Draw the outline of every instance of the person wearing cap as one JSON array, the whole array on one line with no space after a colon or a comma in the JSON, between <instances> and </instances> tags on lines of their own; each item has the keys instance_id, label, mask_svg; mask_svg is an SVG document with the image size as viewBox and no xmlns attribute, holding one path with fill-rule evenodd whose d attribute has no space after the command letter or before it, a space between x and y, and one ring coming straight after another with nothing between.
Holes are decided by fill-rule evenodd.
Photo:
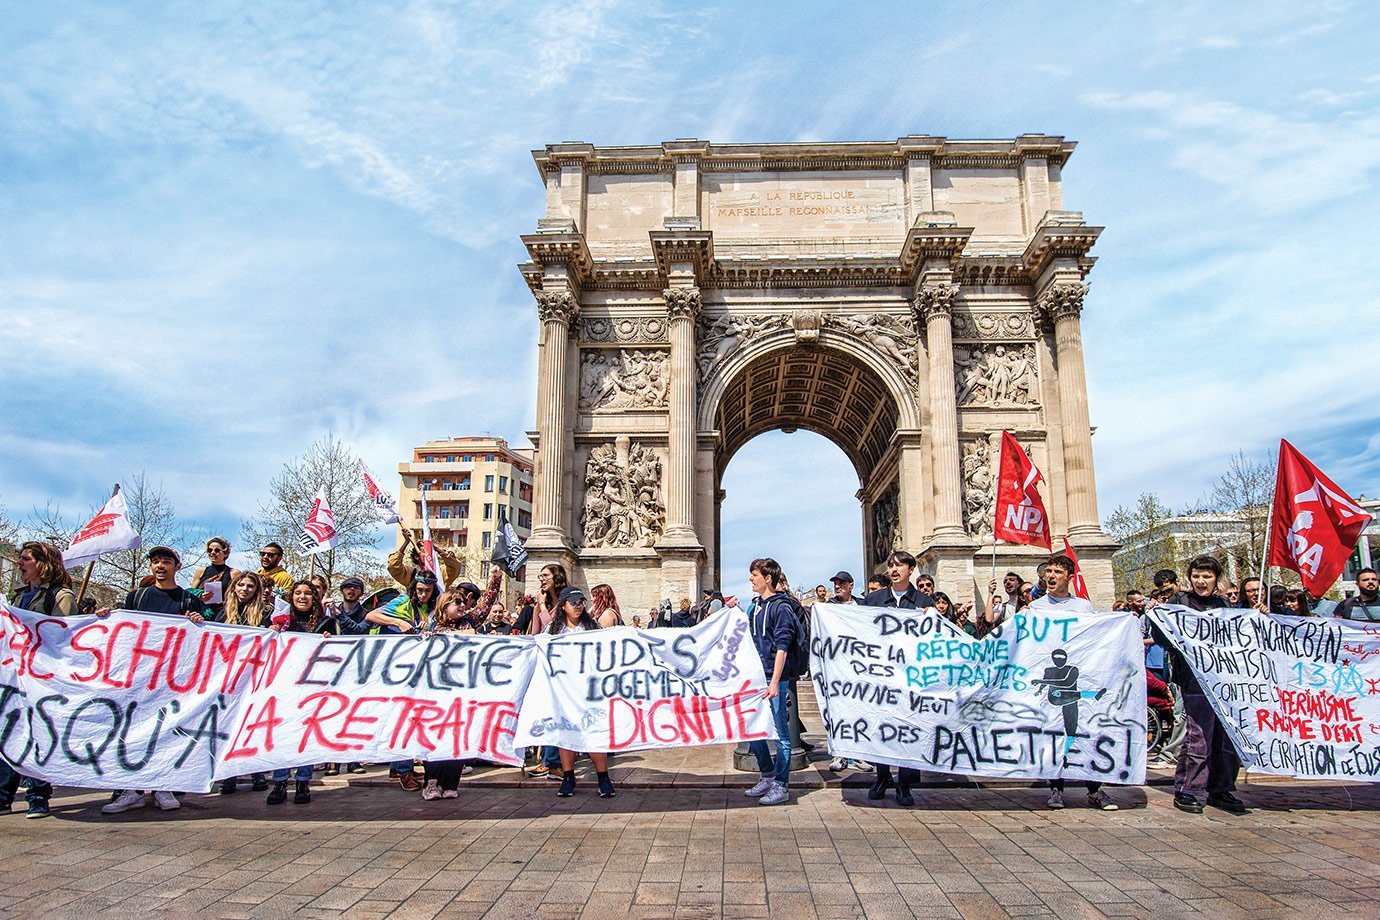
<instances>
[{"instance_id":1,"label":"person wearing cap","mask_svg":"<svg viewBox=\"0 0 1380 920\"><path fill-rule=\"evenodd\" d=\"M827 599L827 603L852 604L860 605L864 603L863 599L854 595L853 590L854 583L853 578L849 572L841 570L830 579L834 589L833 595Z\"/></svg>"},{"instance_id":2,"label":"person wearing cap","mask_svg":"<svg viewBox=\"0 0 1380 920\"><path fill-rule=\"evenodd\" d=\"M198 595L184 589L176 583L176 575L181 566L180 557L174 549L166 546L154 546L147 554L154 583L128 592L122 609L166 615L185 616L194 623L203 622L209 612ZM117 791L112 800L100 808L103 814L116 814L145 806L145 795L143 791L126 789ZM154 790L153 795L156 806L162 810L177 810L181 804L172 791ZM106 616L111 612L110 608L103 608L96 611L97 616Z\"/></svg>"},{"instance_id":3,"label":"person wearing cap","mask_svg":"<svg viewBox=\"0 0 1380 920\"><path fill-rule=\"evenodd\" d=\"M420 634L433 626L439 592L436 577L425 569L414 572L406 594L378 610L368 612L364 619L372 627L370 632L376 634ZM396 774L402 789L411 792L421 789L421 783L415 775L415 764L411 758L396 761L390 764L391 773Z\"/></svg>"},{"instance_id":4,"label":"person wearing cap","mask_svg":"<svg viewBox=\"0 0 1380 920\"><path fill-rule=\"evenodd\" d=\"M289 591L295 581L282 565L284 553L283 547L278 542L269 542L260 550L260 558L261 566L257 574L271 579L280 591Z\"/></svg>"},{"instance_id":5,"label":"person wearing cap","mask_svg":"<svg viewBox=\"0 0 1380 920\"><path fill-rule=\"evenodd\" d=\"M558 607L547 631L551 637L569 633L597 630L601 627L589 610L584 592L577 586L566 586L558 596ZM559 797L573 796L577 783L575 768L576 752L560 747L559 754L562 772L562 781L557 793ZM616 793L608 772L607 752L586 752L595 767L597 777L599 797L612 798Z\"/></svg>"}]
</instances>

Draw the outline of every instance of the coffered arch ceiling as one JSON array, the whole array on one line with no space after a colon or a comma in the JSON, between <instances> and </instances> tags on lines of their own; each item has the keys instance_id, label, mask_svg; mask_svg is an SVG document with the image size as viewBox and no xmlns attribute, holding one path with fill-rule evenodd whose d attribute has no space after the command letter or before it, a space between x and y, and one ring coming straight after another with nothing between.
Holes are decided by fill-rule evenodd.
<instances>
[{"instance_id":1,"label":"coffered arch ceiling","mask_svg":"<svg viewBox=\"0 0 1380 920\"><path fill-rule=\"evenodd\" d=\"M716 457L720 474L737 450L758 434L777 429L789 431L801 428L819 433L837 444L852 462L864 484L883 455L898 424L899 413L896 401L877 374L849 355L828 349L799 347L769 352L754 360L727 385L716 412L716 427L722 436Z\"/></svg>"}]
</instances>

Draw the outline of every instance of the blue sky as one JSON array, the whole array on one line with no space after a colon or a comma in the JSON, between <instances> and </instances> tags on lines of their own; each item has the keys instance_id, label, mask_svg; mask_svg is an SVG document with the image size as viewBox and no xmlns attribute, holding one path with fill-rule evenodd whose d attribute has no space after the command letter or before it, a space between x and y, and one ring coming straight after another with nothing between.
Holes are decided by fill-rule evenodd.
<instances>
[{"instance_id":1,"label":"blue sky","mask_svg":"<svg viewBox=\"0 0 1380 920\"><path fill-rule=\"evenodd\" d=\"M536 316L515 266L545 202L528 150L567 138L614 146L693 136L719 142L881 139L923 133L960 138L1062 133L1081 145L1064 172L1066 205L1105 227L1083 319L1102 514L1148 489L1175 505L1200 497L1233 451L1269 451L1286 435L1354 493L1380 494L1374 229L1380 156L1380 30L1371 4L946 3L834 4L487 3L213 3L29 3L9 10L0 55L0 357L13 383L0 427L0 502L13 516L52 499L75 514L98 502L111 481L147 468L188 520L234 536L282 463L331 430L383 473L425 439L489 432L519 444L534 420ZM764 550L778 553L798 581L818 581L860 556L856 479L838 449L810 436L770 435L746 447L729 467L724 546L730 569ZM787 507L746 498L785 452L794 464ZM800 516L820 526L801 540Z\"/></svg>"}]
</instances>

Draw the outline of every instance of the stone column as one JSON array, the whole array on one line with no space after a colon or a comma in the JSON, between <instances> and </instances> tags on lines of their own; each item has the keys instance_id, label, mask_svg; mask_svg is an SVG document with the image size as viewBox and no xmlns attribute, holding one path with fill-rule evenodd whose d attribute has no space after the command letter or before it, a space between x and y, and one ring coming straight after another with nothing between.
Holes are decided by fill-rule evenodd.
<instances>
[{"instance_id":1,"label":"stone column","mask_svg":"<svg viewBox=\"0 0 1380 920\"><path fill-rule=\"evenodd\" d=\"M567 382L568 345L572 327L578 318L579 304L570 290L537 293L538 310L541 327L541 354L539 368L538 406L539 458L534 493L535 504L533 526L529 542L541 547L566 547L568 543L560 513L565 506L563 487L566 459L565 442L570 409Z\"/></svg>"},{"instance_id":2,"label":"stone column","mask_svg":"<svg viewBox=\"0 0 1380 920\"><path fill-rule=\"evenodd\" d=\"M925 325L929 360L929 386L931 406L931 433L933 474L935 482L935 543L941 543L967 540L962 521L961 475L952 337L952 310L958 286L950 282L922 283L917 291L916 310Z\"/></svg>"},{"instance_id":3,"label":"stone column","mask_svg":"<svg viewBox=\"0 0 1380 920\"><path fill-rule=\"evenodd\" d=\"M1059 392L1062 414L1063 455L1068 505L1070 540L1076 544L1079 536L1101 537L1097 506L1080 316L1087 285L1074 281L1056 281L1045 288L1038 296L1039 307L1053 327Z\"/></svg>"},{"instance_id":4,"label":"stone column","mask_svg":"<svg viewBox=\"0 0 1380 920\"><path fill-rule=\"evenodd\" d=\"M662 292L668 311L670 351L669 424L668 444L669 464L667 507L667 524L662 543L668 546L700 547L693 524L695 441L696 379L695 357L697 320L701 309L700 290L695 287L672 287Z\"/></svg>"}]
</instances>

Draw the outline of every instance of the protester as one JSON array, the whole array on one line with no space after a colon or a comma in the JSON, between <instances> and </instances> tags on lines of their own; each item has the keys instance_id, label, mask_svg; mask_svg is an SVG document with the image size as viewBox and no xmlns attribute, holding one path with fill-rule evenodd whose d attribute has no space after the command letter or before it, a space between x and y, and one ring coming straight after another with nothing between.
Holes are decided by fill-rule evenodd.
<instances>
[{"instance_id":1,"label":"protester","mask_svg":"<svg viewBox=\"0 0 1380 920\"><path fill-rule=\"evenodd\" d=\"M877 575L872 575L867 582L867 594L870 594L885 587L885 581Z\"/></svg>"},{"instance_id":2,"label":"protester","mask_svg":"<svg viewBox=\"0 0 1380 920\"><path fill-rule=\"evenodd\" d=\"M61 550L50 544L34 541L22 543L18 558L20 577L25 586L18 597L19 607L48 616L67 618L76 614L76 599L72 580L63 562Z\"/></svg>"},{"instance_id":3,"label":"protester","mask_svg":"<svg viewBox=\"0 0 1380 920\"><path fill-rule=\"evenodd\" d=\"M1161 569L1156 572L1153 577L1153 582L1156 589L1163 589L1167 588L1176 593L1179 591L1179 580L1176 572L1169 569Z\"/></svg>"},{"instance_id":4,"label":"protester","mask_svg":"<svg viewBox=\"0 0 1380 920\"><path fill-rule=\"evenodd\" d=\"M969 619L969 611L971 604L956 606L945 592L936 592L933 596L934 605L937 612L966 634L974 638L978 638L978 629Z\"/></svg>"},{"instance_id":5,"label":"protester","mask_svg":"<svg viewBox=\"0 0 1380 920\"><path fill-rule=\"evenodd\" d=\"M631 624L634 629L642 629L642 619L640 615L634 615Z\"/></svg>"},{"instance_id":6,"label":"protester","mask_svg":"<svg viewBox=\"0 0 1380 920\"><path fill-rule=\"evenodd\" d=\"M1075 570L1075 563L1065 554L1055 554L1044 564L1045 593L1030 604L1030 612L1066 618L1096 614L1092 602L1070 594L1070 583ZM1101 691L1094 694L1077 690L1078 668L1067 665L1067 655L1061 649L1053 653L1056 673L1047 670L1044 679L1050 702L1061 707L1065 721L1065 758L1076 743L1076 727L1079 699L1092 694L1100 699ZM1117 811L1119 807L1101 788L1101 783L1086 780L1088 807L1104 811ZM1064 778L1059 777L1049 781L1051 792L1047 805L1052 809L1063 809Z\"/></svg>"},{"instance_id":7,"label":"protester","mask_svg":"<svg viewBox=\"0 0 1380 920\"><path fill-rule=\"evenodd\" d=\"M833 596L826 599L830 603L855 604L862 604L864 600L852 594L854 583L852 575L848 571L841 570L830 579L834 589Z\"/></svg>"},{"instance_id":8,"label":"protester","mask_svg":"<svg viewBox=\"0 0 1380 920\"><path fill-rule=\"evenodd\" d=\"M1233 794L1240 763L1232 743L1213 711L1211 703L1182 654L1163 637L1156 627L1156 640L1169 649L1171 677L1180 687L1184 713L1187 718L1186 735L1176 768L1174 806L1180 810L1191 813L1202 813L1205 804L1237 815L1246 813L1246 805ZM1216 594L1216 586L1222 572L1219 560L1209 555L1199 555L1189 563L1190 592L1179 591L1169 601L1209 615L1226 607L1226 602Z\"/></svg>"},{"instance_id":9,"label":"protester","mask_svg":"<svg viewBox=\"0 0 1380 920\"><path fill-rule=\"evenodd\" d=\"M1315 615L1309 604L1309 595L1307 591L1301 588L1290 588L1283 591L1282 605L1286 614L1291 616L1310 617Z\"/></svg>"},{"instance_id":10,"label":"protester","mask_svg":"<svg viewBox=\"0 0 1380 920\"><path fill-rule=\"evenodd\" d=\"M987 627L984 633L1012 618L1021 607L1021 578L1016 572L1008 572L1003 577L1000 594L995 579L990 580L988 585L989 599L987 609L982 618Z\"/></svg>"},{"instance_id":11,"label":"protester","mask_svg":"<svg viewBox=\"0 0 1380 920\"><path fill-rule=\"evenodd\" d=\"M784 576L778 563L772 558L759 558L750 563L749 580L756 597L750 616L750 631L769 683L762 697L769 700L778 737L774 760L767 740L755 740L750 743L750 751L756 759L760 770L760 781L745 792L748 797L758 797L761 805L777 805L788 801L792 746L789 717L790 699L794 692L794 681L792 677L798 665L793 660L799 622L784 587Z\"/></svg>"},{"instance_id":12,"label":"protester","mask_svg":"<svg viewBox=\"0 0 1380 920\"><path fill-rule=\"evenodd\" d=\"M270 578L278 589L289 591L294 583L294 579L281 564L284 552L282 546L276 542L268 542L260 552L260 558L261 566L257 574Z\"/></svg>"},{"instance_id":13,"label":"protester","mask_svg":"<svg viewBox=\"0 0 1380 920\"><path fill-rule=\"evenodd\" d=\"M598 584L591 589L591 597L590 614L598 621L600 628L607 628L624 625L620 609L612 587L607 584Z\"/></svg>"},{"instance_id":14,"label":"protester","mask_svg":"<svg viewBox=\"0 0 1380 920\"><path fill-rule=\"evenodd\" d=\"M523 635L532 635L532 625L535 603L533 596L525 594L519 601L519 613L513 624L512 634Z\"/></svg>"},{"instance_id":15,"label":"protester","mask_svg":"<svg viewBox=\"0 0 1380 920\"><path fill-rule=\"evenodd\" d=\"M560 563L550 563L541 569L538 576L539 593L535 599L534 614L532 620L533 633L548 632L560 607L560 594L569 585L567 572ZM559 749L549 745L539 747L540 761L526 772L529 776L563 780L564 776Z\"/></svg>"},{"instance_id":16,"label":"protester","mask_svg":"<svg viewBox=\"0 0 1380 920\"><path fill-rule=\"evenodd\" d=\"M400 585L410 585L416 571L430 571L429 565L422 559L421 551L422 539L420 534L415 535L400 524L402 543L387 559L386 567L391 577ZM438 577L438 587L443 590L454 583L460 575L461 561L452 550L444 546L433 544L433 549L441 570Z\"/></svg>"},{"instance_id":17,"label":"protester","mask_svg":"<svg viewBox=\"0 0 1380 920\"><path fill-rule=\"evenodd\" d=\"M552 621L548 631L548 635L557 636L567 633L591 631L601 628L599 623L586 608L586 597L579 587L568 586L561 591L558 600L558 614ZM574 765L577 752L561 748L559 754L562 773L562 783L556 795L563 797L573 796L577 783ZM608 772L607 752L585 752L595 767L597 779L599 797L612 798L616 793Z\"/></svg>"},{"instance_id":18,"label":"protester","mask_svg":"<svg viewBox=\"0 0 1380 920\"><path fill-rule=\"evenodd\" d=\"M1239 587L1228 582L1218 591L1230 607L1235 608L1239 607L1240 593Z\"/></svg>"},{"instance_id":19,"label":"protester","mask_svg":"<svg viewBox=\"0 0 1380 920\"><path fill-rule=\"evenodd\" d=\"M830 596L828 591L823 584L815 586L813 603L824 603L828 602Z\"/></svg>"},{"instance_id":20,"label":"protester","mask_svg":"<svg viewBox=\"0 0 1380 920\"><path fill-rule=\"evenodd\" d=\"M1261 602L1261 582L1259 578L1251 576L1241 581L1238 600L1236 606L1243 609L1259 609Z\"/></svg>"},{"instance_id":21,"label":"protester","mask_svg":"<svg viewBox=\"0 0 1380 920\"><path fill-rule=\"evenodd\" d=\"M933 607L934 602L931 596L918 590L910 581L917 563L915 557L908 552L899 550L891 553L886 562L886 569L889 585L869 594L864 601L866 606L916 610ZM899 765L897 779L893 782L891 764L872 762L877 771L877 777L868 792L868 799L875 801L883 799L888 789L895 785L897 803L906 806L914 805L912 786L920 780L920 770ZM932 588L933 581L930 577L929 582Z\"/></svg>"},{"instance_id":22,"label":"protester","mask_svg":"<svg viewBox=\"0 0 1380 920\"><path fill-rule=\"evenodd\" d=\"M513 620L508 615L503 601L495 599L490 606L488 616L481 631L486 634L497 635L512 635L515 631Z\"/></svg>"},{"instance_id":23,"label":"protester","mask_svg":"<svg viewBox=\"0 0 1380 920\"><path fill-rule=\"evenodd\" d=\"M915 585L918 592L933 599L935 592L935 583L933 577L923 573L915 577Z\"/></svg>"},{"instance_id":24,"label":"protester","mask_svg":"<svg viewBox=\"0 0 1380 920\"><path fill-rule=\"evenodd\" d=\"M322 628L325 633L348 636L360 636L369 634L371 627L365 620L366 612L361 601L365 588L363 580L357 577L349 577L340 584L341 600L339 604L329 604L326 609L327 618ZM323 776L339 776L341 766L340 762L327 762L324 767ZM367 772L362 764L358 761L345 763L345 771L351 774Z\"/></svg>"},{"instance_id":25,"label":"protester","mask_svg":"<svg viewBox=\"0 0 1380 920\"><path fill-rule=\"evenodd\" d=\"M1035 586L1030 582L1023 582L1021 586L1020 595L1020 609L1025 609L1032 603L1035 596Z\"/></svg>"},{"instance_id":26,"label":"protester","mask_svg":"<svg viewBox=\"0 0 1380 920\"><path fill-rule=\"evenodd\" d=\"M195 572L191 581L191 588L202 592L202 599L209 612L208 619L220 621L226 597L229 595L231 583L238 572L227 564L232 545L225 538L216 536L209 539L205 545L205 551L210 561ZM214 600L218 593L219 600ZM213 599L208 601L208 596Z\"/></svg>"},{"instance_id":27,"label":"protester","mask_svg":"<svg viewBox=\"0 0 1380 920\"><path fill-rule=\"evenodd\" d=\"M321 633L326 619L318 589L310 580L297 580L289 590L289 613L285 622L275 618L270 628L277 632ZM300 765L294 768L276 768L271 775L272 786L266 799L267 804L274 805L285 803L287 796L287 783L290 777L295 781L293 804L308 804L311 800L309 785L313 771L312 765Z\"/></svg>"},{"instance_id":28,"label":"protester","mask_svg":"<svg viewBox=\"0 0 1380 920\"><path fill-rule=\"evenodd\" d=\"M689 597L682 597L678 607L672 619L671 626L678 628L688 628L694 626L696 622L695 618L691 609L691 602Z\"/></svg>"},{"instance_id":29,"label":"protester","mask_svg":"<svg viewBox=\"0 0 1380 920\"><path fill-rule=\"evenodd\" d=\"M1334 611L1334 616L1343 619L1375 622L1380 620L1380 578L1375 569L1367 567L1359 570L1356 578L1357 594L1342 600Z\"/></svg>"},{"instance_id":30,"label":"protester","mask_svg":"<svg viewBox=\"0 0 1380 920\"><path fill-rule=\"evenodd\" d=\"M31 541L22 544L18 559L20 574L25 586L18 598L18 607L46 616L69 617L77 613L72 580L63 563L60 549L50 544ZM5 759L0 759L0 813L9 812L21 783L26 787L27 818L38 819L49 816L53 786L48 782L20 775Z\"/></svg>"},{"instance_id":31,"label":"protester","mask_svg":"<svg viewBox=\"0 0 1380 920\"><path fill-rule=\"evenodd\" d=\"M378 634L415 634L429 629L433 624L437 598L437 579L431 572L420 568L415 570L406 595L391 602L383 608L367 613L364 620L372 626L371 632ZM396 776L403 791L417 791L422 786L415 774L415 764L411 758L396 760L390 764L390 777Z\"/></svg>"},{"instance_id":32,"label":"protester","mask_svg":"<svg viewBox=\"0 0 1380 920\"><path fill-rule=\"evenodd\" d=\"M458 788L464 765L464 759L449 759L427 760L424 765L426 781L422 793L422 799L429 801L458 797ZM464 608L469 591L451 590L442 593L435 604L436 633L466 633L473 632L471 621Z\"/></svg>"},{"instance_id":33,"label":"protester","mask_svg":"<svg viewBox=\"0 0 1380 920\"><path fill-rule=\"evenodd\" d=\"M154 583L128 592L122 609L135 611L184 616L193 622L201 623L209 612L197 596L176 584L176 574L181 566L180 556L171 547L155 545L147 554ZM146 805L144 791L123 789L118 790L112 800L101 808L103 814L116 814ZM153 794L155 805L161 810L177 810L182 805L171 790L155 790ZM97 616L106 616L112 611L109 607L97 611Z\"/></svg>"}]
</instances>

